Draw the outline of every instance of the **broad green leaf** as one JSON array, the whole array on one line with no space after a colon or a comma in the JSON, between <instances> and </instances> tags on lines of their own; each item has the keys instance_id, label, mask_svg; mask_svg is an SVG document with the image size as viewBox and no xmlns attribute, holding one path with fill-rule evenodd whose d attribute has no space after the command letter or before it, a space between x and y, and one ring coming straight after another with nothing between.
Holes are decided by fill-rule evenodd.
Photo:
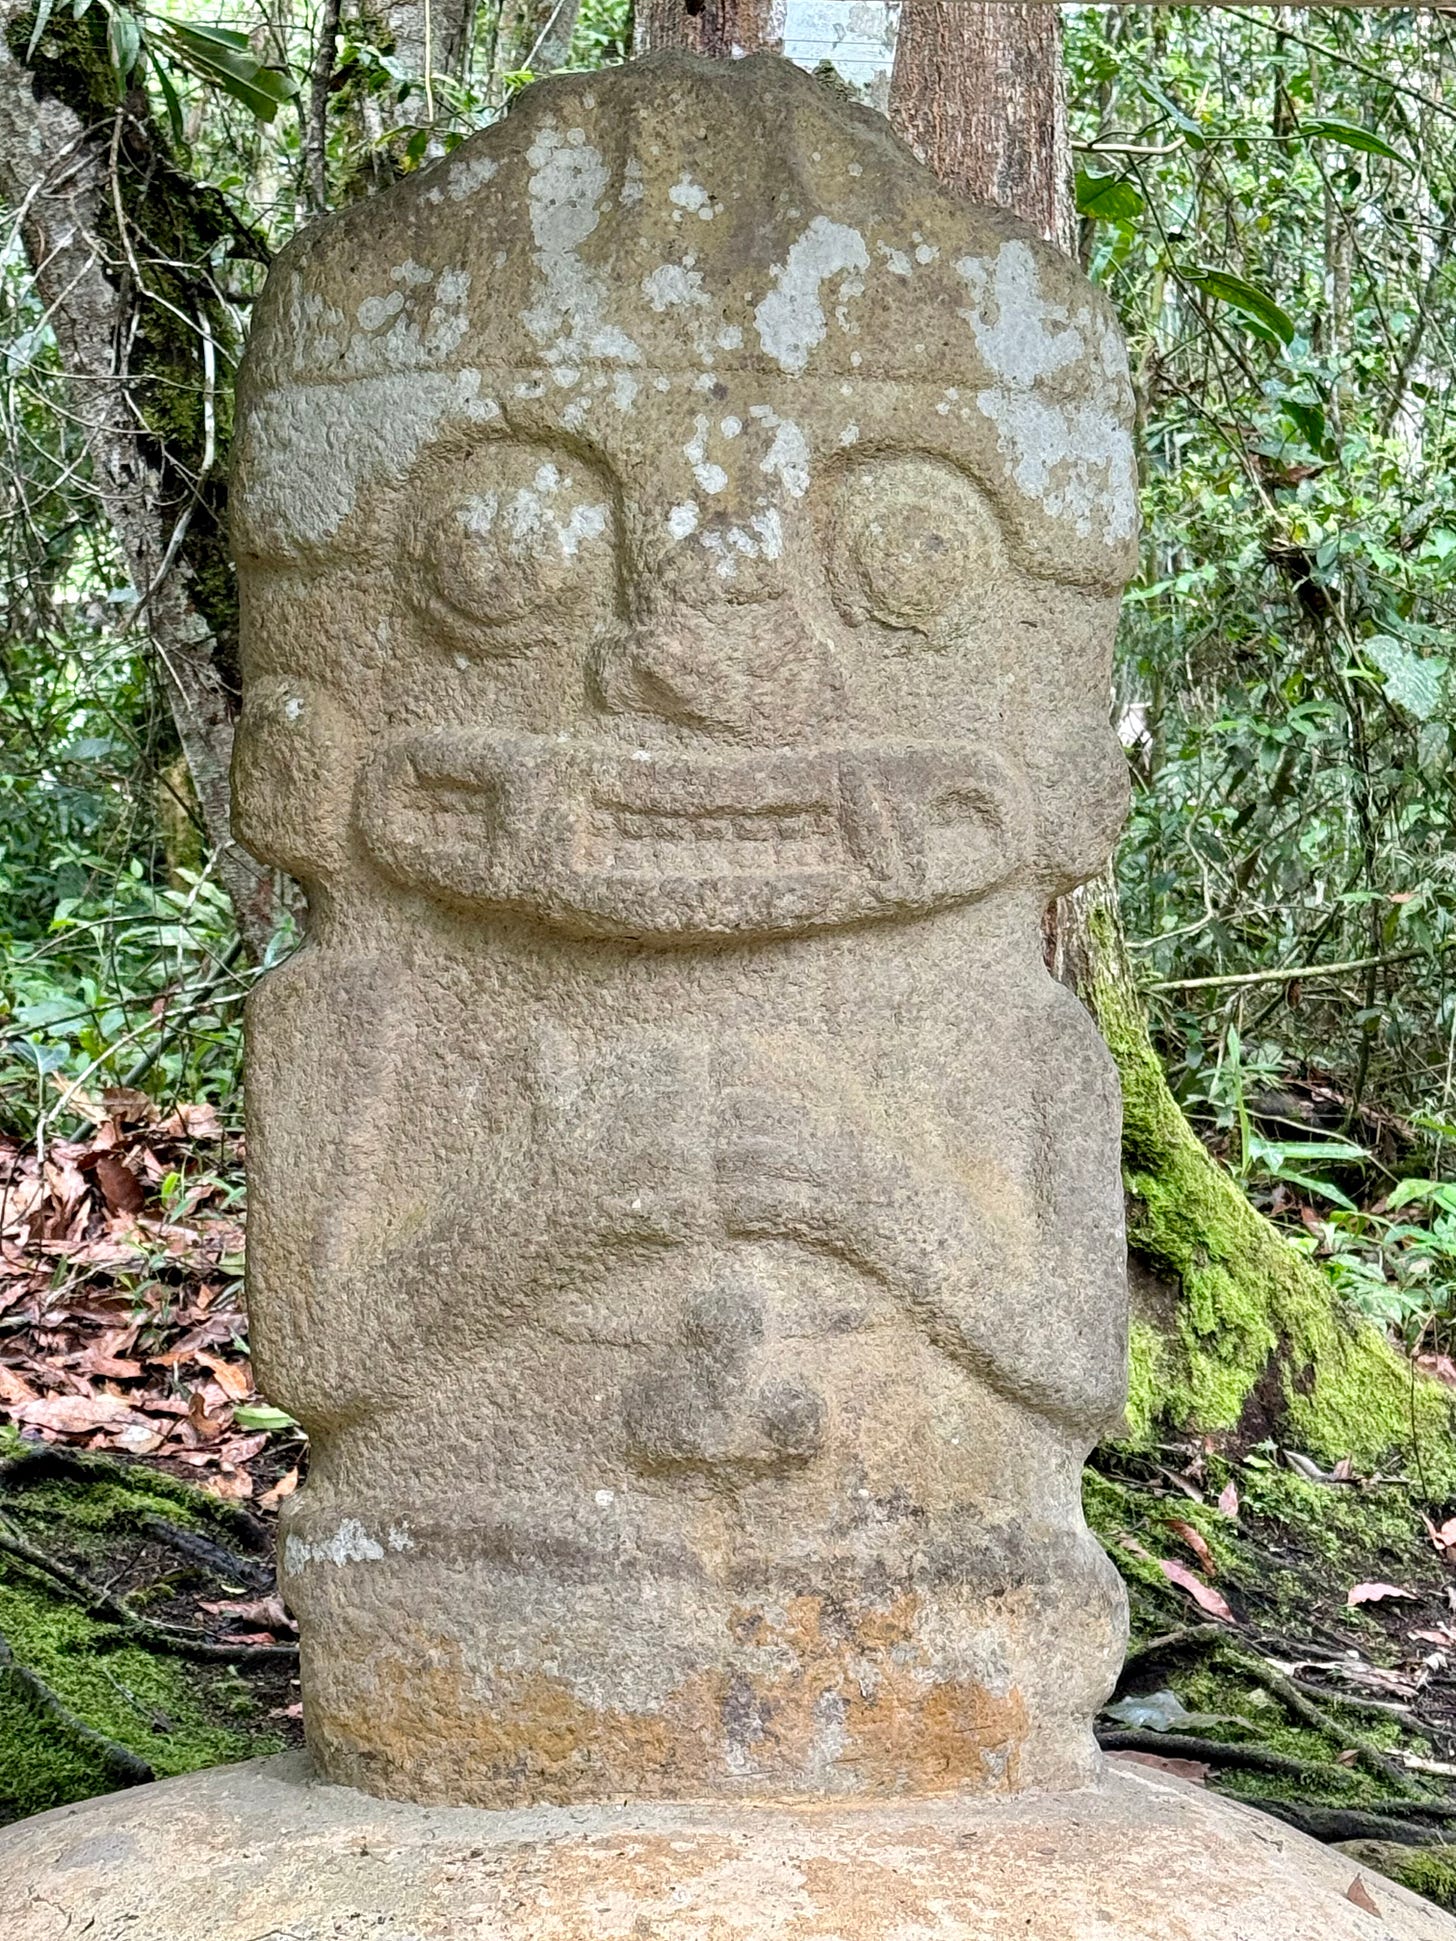
<instances>
[{"instance_id":1,"label":"broad green leaf","mask_svg":"<svg viewBox=\"0 0 1456 1941\"><path fill-rule=\"evenodd\" d=\"M1295 426L1311 450L1318 453L1323 449L1326 437L1326 420L1323 408L1319 405L1292 398L1280 398L1280 408Z\"/></svg>"},{"instance_id":2,"label":"broad green leaf","mask_svg":"<svg viewBox=\"0 0 1456 1941\"><path fill-rule=\"evenodd\" d=\"M1301 1162L1315 1161L1328 1161L1342 1163L1357 1163L1365 1161L1370 1157L1364 1148L1350 1141L1290 1141L1272 1145L1269 1149L1280 1156L1280 1164L1292 1158Z\"/></svg>"},{"instance_id":3,"label":"broad green leaf","mask_svg":"<svg viewBox=\"0 0 1456 1941\"><path fill-rule=\"evenodd\" d=\"M247 35L238 31L205 24L174 22L169 23L178 34L199 41L209 41L245 54L251 54L251 44Z\"/></svg>"},{"instance_id":4,"label":"broad green leaf","mask_svg":"<svg viewBox=\"0 0 1456 1941\"><path fill-rule=\"evenodd\" d=\"M26 48L25 59L26 64L30 63L52 11L54 0L38 0L34 25Z\"/></svg>"},{"instance_id":5,"label":"broad green leaf","mask_svg":"<svg viewBox=\"0 0 1456 1941\"><path fill-rule=\"evenodd\" d=\"M136 66L141 50L141 28L136 16L124 7L112 6L108 26L108 45L112 64L123 82L127 81Z\"/></svg>"},{"instance_id":6,"label":"broad green leaf","mask_svg":"<svg viewBox=\"0 0 1456 1941\"><path fill-rule=\"evenodd\" d=\"M1078 170L1076 177L1076 206L1079 214L1108 222L1133 221L1143 213L1146 206L1144 197L1135 185L1125 177Z\"/></svg>"},{"instance_id":7,"label":"broad green leaf","mask_svg":"<svg viewBox=\"0 0 1456 1941\"><path fill-rule=\"evenodd\" d=\"M1200 125L1179 106L1176 101L1148 77L1144 76L1139 81L1140 91L1152 102L1163 110L1189 139L1192 144L1202 147L1204 139L1204 132Z\"/></svg>"},{"instance_id":8,"label":"broad green leaf","mask_svg":"<svg viewBox=\"0 0 1456 1941\"><path fill-rule=\"evenodd\" d=\"M235 44L239 37L220 29L202 31L188 24L168 21L166 32L179 58L197 74L248 106L262 121L272 121L279 105L298 93L298 84L291 76L263 65L245 48Z\"/></svg>"},{"instance_id":9,"label":"broad green leaf","mask_svg":"<svg viewBox=\"0 0 1456 1941\"><path fill-rule=\"evenodd\" d=\"M1290 1169L1281 1169L1278 1175L1279 1181L1301 1186L1310 1192L1348 1211L1357 1211L1354 1202L1339 1189L1328 1182Z\"/></svg>"},{"instance_id":10,"label":"broad green leaf","mask_svg":"<svg viewBox=\"0 0 1456 1941\"><path fill-rule=\"evenodd\" d=\"M179 97L163 62L159 59L155 50L148 48L150 62L165 103L169 127L175 143L181 148L185 143L185 125Z\"/></svg>"},{"instance_id":11,"label":"broad green leaf","mask_svg":"<svg viewBox=\"0 0 1456 1941\"><path fill-rule=\"evenodd\" d=\"M1181 272L1188 282L1208 295L1224 303L1287 346L1295 336L1295 325L1288 313L1265 291L1228 271L1202 267Z\"/></svg>"},{"instance_id":12,"label":"broad green leaf","mask_svg":"<svg viewBox=\"0 0 1456 1941\"><path fill-rule=\"evenodd\" d=\"M1431 720L1440 710L1449 662L1438 656L1424 656L1389 635L1374 635L1361 643L1361 651L1382 673L1387 697L1423 722Z\"/></svg>"},{"instance_id":13,"label":"broad green leaf","mask_svg":"<svg viewBox=\"0 0 1456 1941\"><path fill-rule=\"evenodd\" d=\"M1399 1182L1387 1198L1387 1209L1392 1212L1411 1203L1433 1203L1448 1212L1456 1212L1456 1184L1420 1178L1409 1178Z\"/></svg>"},{"instance_id":14,"label":"broad green leaf","mask_svg":"<svg viewBox=\"0 0 1456 1941\"><path fill-rule=\"evenodd\" d=\"M295 1420L285 1412L270 1405L262 1404L243 1404L234 1409L234 1420L240 1427L256 1431L279 1431L297 1427Z\"/></svg>"},{"instance_id":15,"label":"broad green leaf","mask_svg":"<svg viewBox=\"0 0 1456 1941\"><path fill-rule=\"evenodd\" d=\"M1384 138L1361 126L1338 117L1323 116L1307 118L1299 123L1296 134L1303 137L1328 139L1350 148L1382 156L1409 166L1407 159Z\"/></svg>"}]
</instances>

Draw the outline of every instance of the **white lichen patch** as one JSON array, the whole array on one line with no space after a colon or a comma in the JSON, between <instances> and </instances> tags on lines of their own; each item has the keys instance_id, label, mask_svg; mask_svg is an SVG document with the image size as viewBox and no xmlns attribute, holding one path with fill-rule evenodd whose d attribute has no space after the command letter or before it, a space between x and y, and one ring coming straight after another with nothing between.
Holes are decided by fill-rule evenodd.
<instances>
[{"instance_id":1,"label":"white lichen patch","mask_svg":"<svg viewBox=\"0 0 1456 1941\"><path fill-rule=\"evenodd\" d=\"M679 212L695 214L702 220L712 220L718 209L707 189L692 179L691 175L685 171L679 181L668 190L669 199ZM682 215L676 215L673 220L680 220Z\"/></svg>"},{"instance_id":2,"label":"white lichen patch","mask_svg":"<svg viewBox=\"0 0 1456 1941\"><path fill-rule=\"evenodd\" d=\"M409 259L389 272L392 289L362 298L355 310L356 331L350 334L341 361L337 353L331 362L342 362L346 374L369 378L389 371L425 368L442 364L455 352L469 327L470 272L458 265L436 273Z\"/></svg>"},{"instance_id":3,"label":"white lichen patch","mask_svg":"<svg viewBox=\"0 0 1456 1941\"><path fill-rule=\"evenodd\" d=\"M965 256L953 266L971 292L973 302L958 312L969 323L986 364L1000 382L1019 387L1029 386L1082 359L1087 349L1086 340L1065 306L1044 298L1035 256L1027 243L1014 241L1002 245L992 265L979 258Z\"/></svg>"},{"instance_id":4,"label":"white lichen patch","mask_svg":"<svg viewBox=\"0 0 1456 1941\"><path fill-rule=\"evenodd\" d=\"M446 177L446 191L452 201L459 201L473 194L492 180L498 171L498 163L485 153L471 153L466 149L457 152L457 156L449 168Z\"/></svg>"},{"instance_id":5,"label":"white lichen patch","mask_svg":"<svg viewBox=\"0 0 1456 1941\"><path fill-rule=\"evenodd\" d=\"M583 501L576 480L548 461L538 468L531 483L508 494L486 492L476 495L457 508L455 516L464 531L477 541L492 540L503 555L523 560L551 556L574 560L584 543L601 538L608 528L609 510L605 503Z\"/></svg>"},{"instance_id":6,"label":"white lichen patch","mask_svg":"<svg viewBox=\"0 0 1456 1941\"><path fill-rule=\"evenodd\" d=\"M674 505L669 511L666 522L668 532L675 541L680 541L689 537L696 531L699 523L699 508L695 501L687 500Z\"/></svg>"},{"instance_id":7,"label":"white lichen patch","mask_svg":"<svg viewBox=\"0 0 1456 1941\"><path fill-rule=\"evenodd\" d=\"M742 560L777 561L783 553L783 532L781 516L778 507L760 500L755 511L745 523L732 523L707 529L701 535L700 544L714 559L714 570L723 580L732 580Z\"/></svg>"},{"instance_id":8,"label":"white lichen patch","mask_svg":"<svg viewBox=\"0 0 1456 1941\"><path fill-rule=\"evenodd\" d=\"M361 328L371 332L383 327L403 309L406 299L402 291L396 290L381 296L372 296L361 301L357 307L356 318Z\"/></svg>"},{"instance_id":9,"label":"white lichen patch","mask_svg":"<svg viewBox=\"0 0 1456 1941\"><path fill-rule=\"evenodd\" d=\"M360 1520L346 1517L329 1537L309 1540L291 1533L286 1538L284 1548L285 1569L290 1572L300 1571L312 1563L327 1563L340 1568L348 1564L383 1560L386 1553L384 1546L369 1535ZM404 1544L394 1544L395 1548L407 1547L407 1538Z\"/></svg>"},{"instance_id":10,"label":"white lichen patch","mask_svg":"<svg viewBox=\"0 0 1456 1941\"><path fill-rule=\"evenodd\" d=\"M710 496L721 493L728 485L728 474L720 465L709 461L707 454L710 435L710 420L705 414L697 414L693 435L683 447L684 454L693 468L694 477L701 491Z\"/></svg>"},{"instance_id":11,"label":"white lichen patch","mask_svg":"<svg viewBox=\"0 0 1456 1941\"><path fill-rule=\"evenodd\" d=\"M750 407L749 416L774 432L770 448L760 463L760 470L778 478L785 491L793 498L801 498L807 493L811 481L809 444L798 424L781 418L768 406Z\"/></svg>"},{"instance_id":12,"label":"white lichen patch","mask_svg":"<svg viewBox=\"0 0 1456 1941\"><path fill-rule=\"evenodd\" d=\"M642 290L651 308L660 314L676 306L705 307L709 300L704 290L702 273L683 264L666 263L642 278Z\"/></svg>"},{"instance_id":13,"label":"white lichen patch","mask_svg":"<svg viewBox=\"0 0 1456 1941\"><path fill-rule=\"evenodd\" d=\"M629 363L641 362L641 350L628 334L608 320L607 307L608 286L580 256L580 248L599 226L609 179L607 164L578 127L562 132L549 122L543 123L526 155L531 169L528 193L529 215L541 291L521 320L542 348L548 363L580 363L585 355Z\"/></svg>"},{"instance_id":14,"label":"white lichen patch","mask_svg":"<svg viewBox=\"0 0 1456 1941\"><path fill-rule=\"evenodd\" d=\"M1137 528L1135 459L1125 408L1126 377L1122 351L1113 326L1088 306L1075 314L1043 293L1035 254L1024 241L1004 243L991 263L967 256L954 265L974 300L959 313L968 322L994 382L977 393L976 406L995 426L998 446L1015 485L1052 517L1067 522L1081 540L1097 538L1110 547L1125 541ZM1051 396L1048 380L1065 379L1080 365L1086 373L1083 397Z\"/></svg>"},{"instance_id":15,"label":"white lichen patch","mask_svg":"<svg viewBox=\"0 0 1456 1941\"><path fill-rule=\"evenodd\" d=\"M361 495L372 487L390 484L407 475L420 451L448 417L485 425L501 416L498 401L480 394L480 372L468 370L452 374L425 372L364 379L348 385L298 385L267 392L252 399L241 428L239 468L246 485L238 498L248 546L258 552L281 556L330 539L357 508Z\"/></svg>"},{"instance_id":16,"label":"white lichen patch","mask_svg":"<svg viewBox=\"0 0 1456 1941\"><path fill-rule=\"evenodd\" d=\"M790 247L784 263L773 267L774 287L755 309L755 325L762 349L786 372L803 372L813 349L826 337L828 325L821 293L825 282L836 275L850 280L839 293L838 320L845 326L844 301L864 288L857 274L869 269L869 251L859 230L817 215Z\"/></svg>"}]
</instances>

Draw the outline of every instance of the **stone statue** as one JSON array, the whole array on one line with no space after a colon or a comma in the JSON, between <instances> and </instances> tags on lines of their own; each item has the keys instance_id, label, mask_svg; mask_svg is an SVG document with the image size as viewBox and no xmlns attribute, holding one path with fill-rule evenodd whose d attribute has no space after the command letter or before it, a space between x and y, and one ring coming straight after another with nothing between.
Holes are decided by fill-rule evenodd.
<instances>
[{"instance_id":1,"label":"stone statue","mask_svg":"<svg viewBox=\"0 0 1456 1941\"><path fill-rule=\"evenodd\" d=\"M305 1717L317 1784L277 1761L185 1782L181 1834L167 1787L106 1808L79 1860L60 1829L28 1836L48 1885L35 1907L86 1911L98 1941L378 1935L381 1941L790 1936L1005 1941L1355 1941L1372 1930L1320 1852L1166 1779L1104 1774L1091 1731L1125 1644L1122 1587L1080 1515L1081 1461L1122 1410L1126 1305L1115 1072L1087 1015L1041 960L1046 905L1103 865L1125 809L1124 759L1107 722L1116 598L1137 553L1131 392L1112 312L1072 264L1014 220L945 193L883 124L781 61L668 59L543 84L437 166L303 234L269 277L241 386L236 538L244 604L246 701L235 767L240 836L308 888L308 942L258 989L249 1022L250 1315L264 1385L311 1433L311 1472L283 1527L283 1588L302 1626ZM1452 1924L1382 1882L1390 1933L1439 1941ZM151 1857L106 1873L105 1827Z\"/></svg>"},{"instance_id":2,"label":"stone statue","mask_svg":"<svg viewBox=\"0 0 1456 1941\"><path fill-rule=\"evenodd\" d=\"M1124 758L1107 721L1116 594L1136 555L1130 388L1110 311L1066 259L1006 218L944 194L885 127L779 64L714 71L675 64L533 88L504 124L398 195L308 233L270 280L248 358L238 490L249 684L236 776L242 838L309 887L310 942L259 990L250 1022L251 1322L264 1384L310 1430L313 1472L283 1537L284 1589L303 1625L309 1744L329 1777L395 1797L479 1802L1074 1786L1094 1773L1091 1721L1122 1659L1122 1587L1079 1512L1080 1463L1122 1406L1125 1289L1115 1078L1092 1022L1041 965L1042 912L1104 861L1125 810Z\"/></svg>"}]
</instances>

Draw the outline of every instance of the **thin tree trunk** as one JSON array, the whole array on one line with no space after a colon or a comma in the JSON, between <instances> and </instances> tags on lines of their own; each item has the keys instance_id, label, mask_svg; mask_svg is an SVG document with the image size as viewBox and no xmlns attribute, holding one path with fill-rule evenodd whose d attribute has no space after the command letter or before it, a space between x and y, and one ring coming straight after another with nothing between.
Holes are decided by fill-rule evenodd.
<instances>
[{"instance_id":1,"label":"thin tree trunk","mask_svg":"<svg viewBox=\"0 0 1456 1941\"><path fill-rule=\"evenodd\" d=\"M662 49L676 48L714 58L736 58L759 51L782 51L784 0L637 0L634 33L634 53L639 57Z\"/></svg>"},{"instance_id":2,"label":"thin tree trunk","mask_svg":"<svg viewBox=\"0 0 1456 1941\"><path fill-rule=\"evenodd\" d=\"M457 76L462 72L473 28L475 12L474 0L397 0L383 8L385 22L394 42L394 56L407 74L432 80L435 75Z\"/></svg>"},{"instance_id":3,"label":"thin tree trunk","mask_svg":"<svg viewBox=\"0 0 1456 1941\"><path fill-rule=\"evenodd\" d=\"M166 148L139 93L83 118L22 61L31 16L9 4L0 12L0 196L19 217L19 228L89 450L91 482L112 527L139 601L134 623L149 635L221 882L250 953L261 957L280 911L276 878L236 843L231 835L229 774L236 696L226 670L231 652L212 618L227 593L201 591L195 561L205 522L216 521L223 454L218 445L219 401L228 375L219 366L216 313L173 319L189 340L193 369L176 368L171 380L197 384L200 447L179 471L150 427L134 372L128 370L148 296L139 257L145 250L128 221L125 176L144 162L154 184L166 174ZM92 21L71 22L69 8L56 8L59 32L105 36L100 8ZM43 57L53 77L66 52Z\"/></svg>"},{"instance_id":4,"label":"thin tree trunk","mask_svg":"<svg viewBox=\"0 0 1456 1941\"><path fill-rule=\"evenodd\" d=\"M890 88L889 118L911 148L947 185L974 200L994 203L1015 211L1071 254L1075 248L1075 223L1070 191L1070 154L1061 55L1061 26L1058 8L1035 4L981 4L966 0L903 0Z\"/></svg>"},{"instance_id":5,"label":"thin tree trunk","mask_svg":"<svg viewBox=\"0 0 1456 1941\"><path fill-rule=\"evenodd\" d=\"M972 199L992 202L1013 210L1071 255L1077 247L1059 14L1056 8L1033 4L971 4L966 0L903 0L891 85L889 113L892 123L918 156L944 181ZM1088 1001L1100 980L1131 981L1121 936L1115 879L1110 865L1097 880L1053 905L1046 915L1045 942L1048 966ZM1108 961L1094 978L1092 915L1096 911Z\"/></svg>"},{"instance_id":6,"label":"thin tree trunk","mask_svg":"<svg viewBox=\"0 0 1456 1941\"><path fill-rule=\"evenodd\" d=\"M525 69L540 77L562 68L569 56L581 0L506 0L501 9L496 38L495 72L505 74Z\"/></svg>"},{"instance_id":7,"label":"thin tree trunk","mask_svg":"<svg viewBox=\"0 0 1456 1941\"><path fill-rule=\"evenodd\" d=\"M1195 1137L1168 1086L1125 946L1112 866L1047 911L1044 941L1048 968L1084 1000L1117 1061L1124 1094L1123 1158L1135 1309L1131 1419L1135 1432L1148 1435L1164 1419L1180 1428L1231 1429L1257 1419L1259 1435L1287 1430L1301 1447L1374 1446L1370 1425L1378 1418L1415 1437L1417 1412L1443 1434L1452 1412L1446 1396L1412 1392L1410 1367L1373 1328L1348 1324L1321 1270L1298 1255ZM904 0L891 92L890 117L927 164L966 193L1009 206L1071 254L1075 232L1057 9L1032 5L964 5L961 0ZM1358 1401L1348 1409L1335 1392L1347 1381ZM1404 1423L1398 1412L1404 1394L1411 1404Z\"/></svg>"},{"instance_id":8,"label":"thin tree trunk","mask_svg":"<svg viewBox=\"0 0 1456 1941\"><path fill-rule=\"evenodd\" d=\"M341 15L341 0L323 0L318 23L317 39L311 64L307 110L303 139L305 185L310 213L317 215L326 211L328 204L327 142L329 97L336 65L337 41Z\"/></svg>"}]
</instances>

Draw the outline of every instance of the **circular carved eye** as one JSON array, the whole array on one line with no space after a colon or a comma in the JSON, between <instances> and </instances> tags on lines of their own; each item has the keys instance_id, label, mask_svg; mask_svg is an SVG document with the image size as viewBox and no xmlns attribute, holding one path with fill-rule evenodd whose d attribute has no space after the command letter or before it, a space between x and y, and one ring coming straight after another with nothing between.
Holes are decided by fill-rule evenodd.
<instances>
[{"instance_id":1,"label":"circular carved eye","mask_svg":"<svg viewBox=\"0 0 1456 1941\"><path fill-rule=\"evenodd\" d=\"M920 456L868 460L853 468L839 483L829 544L829 574L840 609L855 623L871 618L892 629L920 634L935 645L956 637L988 590L1006 574L1006 555L995 513L979 489L954 468Z\"/></svg>"},{"instance_id":2,"label":"circular carved eye","mask_svg":"<svg viewBox=\"0 0 1456 1941\"><path fill-rule=\"evenodd\" d=\"M609 597L613 579L614 523L609 489L594 469L574 457L538 447L501 444L490 446L456 471L445 490L432 493L418 521L416 549L419 602L429 620L443 627L454 643L488 655L515 652L557 621Z\"/></svg>"}]
</instances>

